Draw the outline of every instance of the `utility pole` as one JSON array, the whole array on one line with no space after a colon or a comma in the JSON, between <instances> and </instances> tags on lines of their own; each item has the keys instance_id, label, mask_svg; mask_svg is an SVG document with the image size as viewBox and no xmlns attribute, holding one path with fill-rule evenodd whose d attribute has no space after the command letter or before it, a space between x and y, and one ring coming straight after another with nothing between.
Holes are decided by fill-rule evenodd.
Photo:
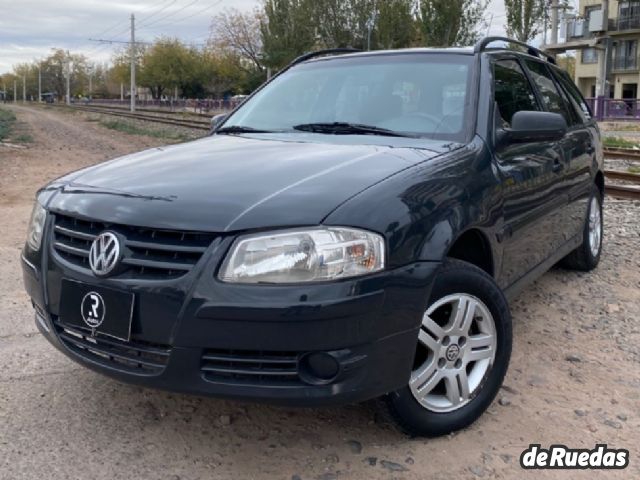
<instances>
[{"instance_id":1,"label":"utility pole","mask_svg":"<svg viewBox=\"0 0 640 480\"><path fill-rule=\"evenodd\" d=\"M14 92L13 99L14 103L17 103L17 82L14 78Z\"/></svg>"},{"instance_id":2,"label":"utility pole","mask_svg":"<svg viewBox=\"0 0 640 480\"><path fill-rule=\"evenodd\" d=\"M598 73L596 79L596 93L598 97L609 98L608 76L610 69L610 64L611 40L606 34L600 40L601 47L598 50ZM608 26L609 0L602 0L603 26L605 33Z\"/></svg>"},{"instance_id":3,"label":"utility pole","mask_svg":"<svg viewBox=\"0 0 640 480\"><path fill-rule=\"evenodd\" d=\"M121 81L120 88L120 99L122 103L124 100L124 85Z\"/></svg>"},{"instance_id":4,"label":"utility pole","mask_svg":"<svg viewBox=\"0 0 640 480\"><path fill-rule=\"evenodd\" d=\"M42 99L41 84L41 64L39 61L38 66L38 103L40 103Z\"/></svg>"},{"instance_id":5,"label":"utility pole","mask_svg":"<svg viewBox=\"0 0 640 480\"><path fill-rule=\"evenodd\" d=\"M66 103L69 107L71 105L70 92L70 85L71 67L70 56L69 51L67 51L66 64Z\"/></svg>"},{"instance_id":6,"label":"utility pole","mask_svg":"<svg viewBox=\"0 0 640 480\"><path fill-rule=\"evenodd\" d=\"M135 31L135 17L133 13L131 15L131 30L130 53L130 68L131 72L130 85L130 91L131 95L130 102L130 111L134 112L136 108L136 99L135 101L136 93L136 54Z\"/></svg>"},{"instance_id":7,"label":"utility pole","mask_svg":"<svg viewBox=\"0 0 640 480\"><path fill-rule=\"evenodd\" d=\"M558 0L551 0L551 44L555 46L558 42L558 13L559 9Z\"/></svg>"},{"instance_id":8,"label":"utility pole","mask_svg":"<svg viewBox=\"0 0 640 480\"><path fill-rule=\"evenodd\" d=\"M22 95L23 99L23 103L26 103L26 76L24 75L22 76L23 84Z\"/></svg>"},{"instance_id":9,"label":"utility pole","mask_svg":"<svg viewBox=\"0 0 640 480\"><path fill-rule=\"evenodd\" d=\"M94 68L90 67L88 72L89 74L89 100L93 99L92 98L92 81L93 69Z\"/></svg>"}]
</instances>

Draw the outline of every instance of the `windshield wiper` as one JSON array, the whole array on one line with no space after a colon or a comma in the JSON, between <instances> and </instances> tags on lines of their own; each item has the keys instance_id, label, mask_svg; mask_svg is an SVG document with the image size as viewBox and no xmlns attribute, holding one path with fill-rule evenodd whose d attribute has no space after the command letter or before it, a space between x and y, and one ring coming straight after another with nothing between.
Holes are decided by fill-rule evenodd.
<instances>
[{"instance_id":1,"label":"windshield wiper","mask_svg":"<svg viewBox=\"0 0 640 480\"><path fill-rule=\"evenodd\" d=\"M265 130L253 128L253 127L237 125L232 126L224 127L220 129L215 132L217 134L229 134L250 133L274 133L271 131Z\"/></svg>"},{"instance_id":2,"label":"windshield wiper","mask_svg":"<svg viewBox=\"0 0 640 480\"><path fill-rule=\"evenodd\" d=\"M370 125L359 124L344 122L333 122L331 123L310 123L297 125L293 127L294 130L317 133L340 134L346 135L349 134L374 135L401 137L407 137L408 135L395 131Z\"/></svg>"}]
</instances>

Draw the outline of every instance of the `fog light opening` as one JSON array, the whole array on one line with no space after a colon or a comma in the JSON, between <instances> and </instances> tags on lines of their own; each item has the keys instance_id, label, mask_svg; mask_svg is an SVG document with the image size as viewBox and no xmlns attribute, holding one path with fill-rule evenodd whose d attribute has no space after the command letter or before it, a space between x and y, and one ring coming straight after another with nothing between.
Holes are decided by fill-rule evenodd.
<instances>
[{"instance_id":1,"label":"fog light opening","mask_svg":"<svg viewBox=\"0 0 640 480\"><path fill-rule=\"evenodd\" d=\"M331 383L338 376L340 369L340 364L333 356L328 353L322 352L307 353L299 360L299 370L300 378L307 383L314 385L322 385Z\"/></svg>"}]
</instances>

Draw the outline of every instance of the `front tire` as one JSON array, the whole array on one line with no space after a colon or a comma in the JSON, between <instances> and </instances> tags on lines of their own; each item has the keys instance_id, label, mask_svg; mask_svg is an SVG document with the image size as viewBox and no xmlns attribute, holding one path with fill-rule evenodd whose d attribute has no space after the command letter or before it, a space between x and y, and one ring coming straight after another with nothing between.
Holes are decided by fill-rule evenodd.
<instances>
[{"instance_id":1,"label":"front tire","mask_svg":"<svg viewBox=\"0 0 640 480\"><path fill-rule=\"evenodd\" d=\"M590 271L596 268L599 263L602 250L603 228L602 201L602 194L597 186L594 185L589 201L589 207L582 234L584 239L581 245L560 261L560 266L568 269L582 271Z\"/></svg>"},{"instance_id":2,"label":"front tire","mask_svg":"<svg viewBox=\"0 0 640 480\"><path fill-rule=\"evenodd\" d=\"M510 311L503 293L490 276L480 269L461 260L447 259L437 276L418 336L416 354L409 384L405 387L383 397L383 409L404 432L416 436L440 436L463 428L474 422L489 406L498 392L508 368L512 345L512 328Z\"/></svg>"}]
</instances>

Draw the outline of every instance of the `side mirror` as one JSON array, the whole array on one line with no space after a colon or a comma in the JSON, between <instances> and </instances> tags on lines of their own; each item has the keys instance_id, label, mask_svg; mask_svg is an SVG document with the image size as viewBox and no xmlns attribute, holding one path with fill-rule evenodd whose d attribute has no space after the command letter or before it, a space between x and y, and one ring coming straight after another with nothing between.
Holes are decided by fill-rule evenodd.
<instances>
[{"instance_id":1,"label":"side mirror","mask_svg":"<svg viewBox=\"0 0 640 480\"><path fill-rule=\"evenodd\" d=\"M511 123L511 128L503 131L502 142L513 143L540 142L546 141L550 142L562 139L566 134L568 127L565 118L561 115L556 113L533 111L521 111L514 114Z\"/></svg>"},{"instance_id":2,"label":"side mirror","mask_svg":"<svg viewBox=\"0 0 640 480\"><path fill-rule=\"evenodd\" d=\"M211 134L215 133L222 124L228 118L228 114L218 114L214 116L213 116L211 120L211 129L210 134Z\"/></svg>"}]
</instances>

